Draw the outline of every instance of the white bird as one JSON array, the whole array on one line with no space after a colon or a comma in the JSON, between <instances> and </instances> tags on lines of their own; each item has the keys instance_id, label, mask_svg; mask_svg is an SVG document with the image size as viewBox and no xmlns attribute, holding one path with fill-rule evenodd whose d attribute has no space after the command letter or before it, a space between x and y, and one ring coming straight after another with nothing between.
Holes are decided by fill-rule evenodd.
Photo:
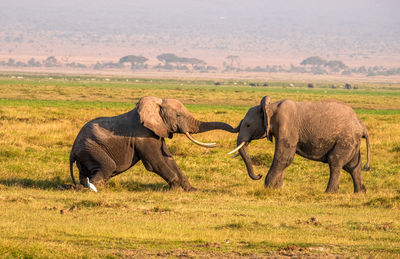
<instances>
[{"instance_id":1,"label":"white bird","mask_svg":"<svg viewBox=\"0 0 400 259\"><path fill-rule=\"evenodd\" d=\"M94 184L90 183L88 176L86 179L86 184L89 189L95 192L97 192L97 190Z\"/></svg>"}]
</instances>

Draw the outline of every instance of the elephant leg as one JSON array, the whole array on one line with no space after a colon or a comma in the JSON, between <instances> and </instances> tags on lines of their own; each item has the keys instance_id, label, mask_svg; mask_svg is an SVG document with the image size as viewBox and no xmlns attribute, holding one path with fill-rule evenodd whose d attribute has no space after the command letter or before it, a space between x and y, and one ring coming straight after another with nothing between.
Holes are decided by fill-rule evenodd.
<instances>
[{"instance_id":1,"label":"elephant leg","mask_svg":"<svg viewBox=\"0 0 400 259\"><path fill-rule=\"evenodd\" d=\"M87 155L84 160L79 161L83 167L86 168L82 175L80 171L80 175L79 177L82 185L85 181L86 177L89 177L91 183L96 184L94 185L102 184L111 178L116 169L116 165L109 155L101 149L97 149L95 155Z\"/></svg>"},{"instance_id":2,"label":"elephant leg","mask_svg":"<svg viewBox=\"0 0 400 259\"><path fill-rule=\"evenodd\" d=\"M83 164L78 160L77 159L76 164L78 168L79 174L79 180L80 184L82 184L83 186L85 178L89 176L90 174L90 172L84 164Z\"/></svg>"},{"instance_id":3,"label":"elephant leg","mask_svg":"<svg viewBox=\"0 0 400 259\"><path fill-rule=\"evenodd\" d=\"M366 193L366 188L362 182L362 178L361 171L362 173L361 167L361 163L360 150L358 150L358 151L351 161L344 166L343 169L348 172L349 172L352 177L354 187L354 191L355 193L362 192Z\"/></svg>"},{"instance_id":4,"label":"elephant leg","mask_svg":"<svg viewBox=\"0 0 400 259\"><path fill-rule=\"evenodd\" d=\"M142 161L146 169L150 171L154 172L160 176L169 184L170 188L171 189L175 189L181 186L180 183L180 179L178 175L176 173L170 166L167 159L165 158L158 158L156 159L152 157L148 158L143 158Z\"/></svg>"},{"instance_id":5,"label":"elephant leg","mask_svg":"<svg viewBox=\"0 0 400 259\"><path fill-rule=\"evenodd\" d=\"M329 162L330 174L329 181L327 187L325 191L327 193L335 193L338 191L339 187L339 181L341 166L334 162Z\"/></svg>"},{"instance_id":6,"label":"elephant leg","mask_svg":"<svg viewBox=\"0 0 400 259\"><path fill-rule=\"evenodd\" d=\"M349 151L349 147L347 143L346 142L348 141L344 141L341 143L336 143L335 147L331 150L327 156L327 160L329 165L330 171L330 176L327 187L325 191L325 192L330 193L335 193L337 192L339 188L339 184L340 172L344 165L348 162L351 155Z\"/></svg>"},{"instance_id":7,"label":"elephant leg","mask_svg":"<svg viewBox=\"0 0 400 259\"><path fill-rule=\"evenodd\" d=\"M175 161L172 157L167 157L166 160L168 166L176 172L180 180L180 186L186 191L196 191L196 188L192 187L189 182L187 178L182 172L179 168Z\"/></svg>"},{"instance_id":8,"label":"elephant leg","mask_svg":"<svg viewBox=\"0 0 400 259\"><path fill-rule=\"evenodd\" d=\"M180 169L175 161L167 146L164 140L162 140L162 150L163 156L164 156L169 167L170 168L178 175L180 182L180 186L186 191L196 191L196 189L190 185L190 184L187 178L184 174Z\"/></svg>"},{"instance_id":9,"label":"elephant leg","mask_svg":"<svg viewBox=\"0 0 400 259\"><path fill-rule=\"evenodd\" d=\"M292 162L294 158L296 151L296 146L290 145L288 141L284 139L276 142L274 158L271 166L265 179L265 186L267 187L280 188L283 184L283 178L285 170Z\"/></svg>"},{"instance_id":10,"label":"elephant leg","mask_svg":"<svg viewBox=\"0 0 400 259\"><path fill-rule=\"evenodd\" d=\"M175 162L170 154L165 152L162 141L154 139L146 139L148 140L142 143L137 143L137 148L140 154L140 157L146 169L150 171L154 172L163 178L169 185L172 190L181 186L181 180L179 176L179 172L171 164L170 160L172 160L174 164Z\"/></svg>"}]
</instances>

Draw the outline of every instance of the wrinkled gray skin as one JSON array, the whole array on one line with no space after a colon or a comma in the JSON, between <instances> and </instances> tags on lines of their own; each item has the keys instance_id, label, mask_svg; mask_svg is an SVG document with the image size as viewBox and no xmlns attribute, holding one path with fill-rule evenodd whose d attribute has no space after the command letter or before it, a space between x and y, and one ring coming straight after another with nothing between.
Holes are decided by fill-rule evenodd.
<instances>
[{"instance_id":1,"label":"wrinkled gray skin","mask_svg":"<svg viewBox=\"0 0 400 259\"><path fill-rule=\"evenodd\" d=\"M351 174L354 186L354 192L365 192L366 188L362 182L361 173L360 143L362 138L366 138L367 148L367 162L363 168L369 171L369 138L367 129L349 106L343 103L335 101L297 102L290 100L284 100L270 104L270 97L263 97L259 106L251 107L235 131L239 131L237 139L237 146L244 142L246 144L238 151L245 163L250 177L256 181L263 176L254 174L252 163L246 146L253 140L267 137L271 142L275 137L275 152L272 164L265 179L265 186L277 188L282 186L285 168L292 163L295 153L309 159L329 164L330 176L326 192L337 192L339 187L339 176L342 168Z\"/></svg>"},{"instance_id":2,"label":"wrinkled gray skin","mask_svg":"<svg viewBox=\"0 0 400 259\"><path fill-rule=\"evenodd\" d=\"M174 133L199 133L211 130L220 129L233 132L233 128L227 124L219 122L203 122L196 120L178 100L172 99L162 99L155 97L142 97L134 110L118 116L97 118L87 123L80 131L73 145L70 155L70 170L74 185L73 166L75 160L79 171L80 184L86 185L85 180L87 176L92 184L98 185L127 170L141 160L147 170L157 173L169 184L170 188L182 187L186 192L196 190L190 184L188 180L178 167L167 147L164 138L172 138Z\"/></svg>"}]
</instances>

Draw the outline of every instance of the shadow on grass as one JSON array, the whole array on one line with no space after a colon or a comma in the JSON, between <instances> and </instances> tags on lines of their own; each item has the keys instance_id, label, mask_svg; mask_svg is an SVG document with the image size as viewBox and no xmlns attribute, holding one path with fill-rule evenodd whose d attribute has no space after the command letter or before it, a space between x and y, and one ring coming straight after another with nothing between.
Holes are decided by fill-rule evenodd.
<instances>
[{"instance_id":1,"label":"shadow on grass","mask_svg":"<svg viewBox=\"0 0 400 259\"><path fill-rule=\"evenodd\" d=\"M58 186L66 183L60 179L62 178L56 177L52 179L40 180L25 178L20 178L22 179L17 178L5 179L0 179L0 184L7 186L12 186L26 188L33 188L51 190L57 189Z\"/></svg>"},{"instance_id":2,"label":"shadow on grass","mask_svg":"<svg viewBox=\"0 0 400 259\"><path fill-rule=\"evenodd\" d=\"M12 187L31 188L49 190L82 190L86 188L79 184L75 187L67 182L66 182L59 177L55 177L51 179L40 180L25 178L0 179L0 185ZM106 188L117 190L126 190L134 192L141 192L152 191L156 192L169 191L169 186L165 184L161 183L143 183L135 181L130 181L120 182L118 185L111 181L100 187L101 188L108 189Z\"/></svg>"},{"instance_id":3,"label":"shadow on grass","mask_svg":"<svg viewBox=\"0 0 400 259\"><path fill-rule=\"evenodd\" d=\"M169 186L165 184L161 183L145 183L129 180L131 181L125 181L118 184L117 184L113 182L109 182L105 185L111 188L120 189L124 189L130 191L138 192L153 191L159 192L160 191L167 191L169 190Z\"/></svg>"}]
</instances>

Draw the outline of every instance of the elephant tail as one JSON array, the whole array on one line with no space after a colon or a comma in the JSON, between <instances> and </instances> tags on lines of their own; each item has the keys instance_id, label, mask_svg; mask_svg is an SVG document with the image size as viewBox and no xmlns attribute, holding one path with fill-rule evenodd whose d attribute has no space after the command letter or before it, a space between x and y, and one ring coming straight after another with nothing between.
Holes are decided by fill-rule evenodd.
<instances>
[{"instance_id":1,"label":"elephant tail","mask_svg":"<svg viewBox=\"0 0 400 259\"><path fill-rule=\"evenodd\" d=\"M365 164L363 168L363 170L368 171L370 170L369 162L370 160L370 150L369 135L367 130L366 128L362 137L366 139L367 158L367 162Z\"/></svg>"},{"instance_id":2,"label":"elephant tail","mask_svg":"<svg viewBox=\"0 0 400 259\"><path fill-rule=\"evenodd\" d=\"M76 160L75 159L71 154L70 159L70 172L73 183L76 188L76 184L73 173L73 165Z\"/></svg>"}]
</instances>

